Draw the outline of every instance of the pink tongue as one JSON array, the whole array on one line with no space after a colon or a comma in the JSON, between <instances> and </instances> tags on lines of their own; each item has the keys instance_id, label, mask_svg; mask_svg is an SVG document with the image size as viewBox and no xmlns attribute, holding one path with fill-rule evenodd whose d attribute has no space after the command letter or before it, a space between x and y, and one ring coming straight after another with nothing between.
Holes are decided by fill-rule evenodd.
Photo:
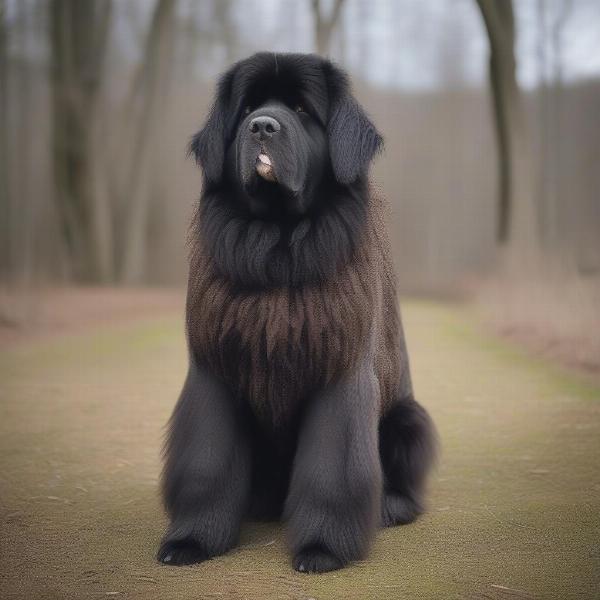
<instances>
[{"instance_id":1,"label":"pink tongue","mask_svg":"<svg viewBox=\"0 0 600 600\"><path fill-rule=\"evenodd\" d=\"M258 158L260 162L267 165L272 166L271 160L270 159L266 154L262 153L260 154L259 154Z\"/></svg>"},{"instance_id":2,"label":"pink tongue","mask_svg":"<svg viewBox=\"0 0 600 600\"><path fill-rule=\"evenodd\" d=\"M275 174L273 170L271 161L269 157L265 154L261 153L258 157L256 165L256 170L259 176L268 181L274 182L277 180Z\"/></svg>"}]
</instances>

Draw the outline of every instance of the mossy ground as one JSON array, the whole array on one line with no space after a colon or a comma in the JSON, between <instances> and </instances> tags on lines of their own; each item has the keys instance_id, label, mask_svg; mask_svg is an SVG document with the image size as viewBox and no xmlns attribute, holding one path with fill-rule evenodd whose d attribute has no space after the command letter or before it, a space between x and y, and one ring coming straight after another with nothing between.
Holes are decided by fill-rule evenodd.
<instances>
[{"instance_id":1,"label":"mossy ground","mask_svg":"<svg viewBox=\"0 0 600 600\"><path fill-rule=\"evenodd\" d=\"M30 343L3 352L0 361L0 594L1 598L279 599L419 599L600 598L600 390L480 332L466 310L435 303L405 302L403 310L417 394L436 422L443 446L438 467L430 483L429 512L414 525L380 531L369 559L339 572L312 577L292 571L280 525L246 525L239 548L227 555L195 567L173 568L158 565L153 558L165 523L157 492L161 442L165 424L185 375L186 357L181 315Z\"/></svg>"}]
</instances>

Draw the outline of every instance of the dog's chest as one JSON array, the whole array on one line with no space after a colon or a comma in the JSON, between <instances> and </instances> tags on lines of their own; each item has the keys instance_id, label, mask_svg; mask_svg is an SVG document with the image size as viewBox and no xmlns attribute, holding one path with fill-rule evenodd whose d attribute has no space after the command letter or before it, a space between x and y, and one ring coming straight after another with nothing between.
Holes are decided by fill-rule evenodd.
<instances>
[{"instance_id":1,"label":"dog's chest","mask_svg":"<svg viewBox=\"0 0 600 600\"><path fill-rule=\"evenodd\" d=\"M219 279L205 282L205 290L198 290L196 305L191 312L191 340L194 351L220 375L243 401L247 401L258 416L278 426L292 417L302 400L356 363L372 325L371 296L368 283L351 274L338 278L334 285L318 285L297 289L286 288L267 291L235 293Z\"/></svg>"}]
</instances>

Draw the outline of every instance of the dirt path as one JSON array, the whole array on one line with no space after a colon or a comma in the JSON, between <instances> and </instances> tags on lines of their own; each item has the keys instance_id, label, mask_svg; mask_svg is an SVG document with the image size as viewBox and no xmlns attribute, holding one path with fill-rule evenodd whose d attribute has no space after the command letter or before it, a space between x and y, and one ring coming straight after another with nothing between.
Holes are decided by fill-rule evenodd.
<instances>
[{"instance_id":1,"label":"dirt path","mask_svg":"<svg viewBox=\"0 0 600 600\"><path fill-rule=\"evenodd\" d=\"M100 327L118 323L133 322L169 312L182 311L185 304L185 288L154 288L77 287L71 286L52 288L29 288L19 291L0 288L0 348L89 330L92 327Z\"/></svg>"},{"instance_id":2,"label":"dirt path","mask_svg":"<svg viewBox=\"0 0 600 600\"><path fill-rule=\"evenodd\" d=\"M157 494L161 434L183 379L186 363L181 315L173 312L147 322L115 325L93 333L83 333L21 345L3 353L0 362L0 598L12 598L269 599L357 599L438 598L443 599L600 598L600 390L534 360L475 330L463 310L427 303L405 303L404 312L418 398L431 410L444 444L440 465L431 485L430 512L414 525L381 531L369 560L340 572L319 576L296 574L290 566L279 525L250 525L244 529L240 548L228 555L191 568L168 568L154 562L154 553L165 523Z\"/></svg>"}]
</instances>

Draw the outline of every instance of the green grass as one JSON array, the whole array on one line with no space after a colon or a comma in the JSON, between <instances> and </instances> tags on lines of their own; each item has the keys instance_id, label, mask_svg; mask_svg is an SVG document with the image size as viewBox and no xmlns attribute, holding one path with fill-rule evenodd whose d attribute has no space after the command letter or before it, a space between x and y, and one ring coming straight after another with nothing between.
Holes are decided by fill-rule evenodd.
<instances>
[{"instance_id":1,"label":"green grass","mask_svg":"<svg viewBox=\"0 0 600 600\"><path fill-rule=\"evenodd\" d=\"M168 315L160 320L27 344L0 356L0 507L1 527L0 597L5 598L262 598L324 599L469 598L600 598L600 389L479 330L467 310L441 304L408 302L403 309L417 395L435 419L443 445L439 465L431 480L428 513L414 525L380 531L369 559L342 571L314 577L295 573L291 568L280 525L245 525L239 549L194 568L160 567L153 559L165 522L157 492L161 442L165 424L185 375L186 357L182 315Z\"/></svg>"}]
</instances>

